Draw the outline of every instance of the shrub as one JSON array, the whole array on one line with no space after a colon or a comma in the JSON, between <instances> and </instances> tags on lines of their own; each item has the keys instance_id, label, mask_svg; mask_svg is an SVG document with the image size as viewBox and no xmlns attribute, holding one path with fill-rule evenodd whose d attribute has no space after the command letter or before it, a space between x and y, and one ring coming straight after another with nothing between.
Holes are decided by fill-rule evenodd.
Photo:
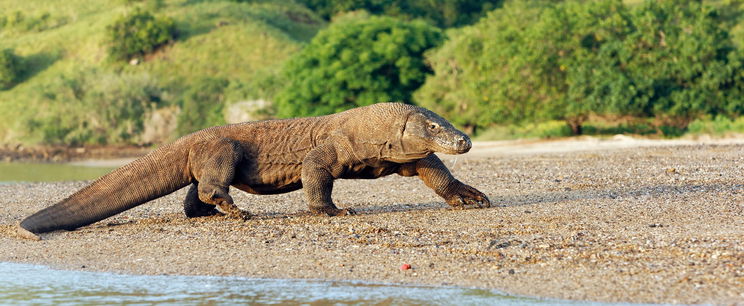
<instances>
[{"instance_id":1,"label":"shrub","mask_svg":"<svg viewBox=\"0 0 744 306\"><path fill-rule=\"evenodd\" d=\"M181 103L181 111L178 118L177 129L178 135L184 135L208 127L225 124L223 113L225 104L224 91L228 84L227 80L216 78L206 78L199 80L184 93Z\"/></svg>"},{"instance_id":2,"label":"shrub","mask_svg":"<svg viewBox=\"0 0 744 306\"><path fill-rule=\"evenodd\" d=\"M8 89L14 86L18 80L22 71L21 66L20 58L16 55L12 49L5 49L0 52L0 90Z\"/></svg>"},{"instance_id":3,"label":"shrub","mask_svg":"<svg viewBox=\"0 0 744 306\"><path fill-rule=\"evenodd\" d=\"M132 73L117 74L88 69L65 75L53 80L39 89L42 93L44 107L32 114L26 122L26 128L32 136L47 144L67 144L78 145L83 144L138 143L138 137L143 130L143 121L147 114L161 103L161 89L155 79L146 74Z\"/></svg>"},{"instance_id":4,"label":"shrub","mask_svg":"<svg viewBox=\"0 0 744 306\"><path fill-rule=\"evenodd\" d=\"M150 13L137 8L130 14L122 17L107 27L107 39L109 46L109 56L116 60L128 60L134 57L142 56L153 51L159 47L166 44L175 39L177 33L174 20L168 17L159 17L157 18Z\"/></svg>"},{"instance_id":5,"label":"shrub","mask_svg":"<svg viewBox=\"0 0 744 306\"><path fill-rule=\"evenodd\" d=\"M425 1L417 0L351 0L339 1L317 0L301 0L299 1L315 11L327 20L340 13L356 10L365 10L373 14L382 14L407 19L424 19L440 27L451 27L472 24L488 11L501 6L503 0L429 0Z\"/></svg>"},{"instance_id":6,"label":"shrub","mask_svg":"<svg viewBox=\"0 0 744 306\"><path fill-rule=\"evenodd\" d=\"M556 4L534 5L540 2L511 2L474 25L451 33L452 39L429 58L437 75L429 79L415 97L417 102L452 118L458 124L471 128L488 126L493 123L516 123L546 120L565 120L575 135L582 132L581 126L589 115L626 115L657 118L657 125L662 132L679 133L690 121L707 114L741 114L743 102L741 94L744 83L744 62L733 45L715 10L697 2L677 1L647 1L639 5L626 5L620 0L609 1L568 1Z\"/></svg>"},{"instance_id":7,"label":"shrub","mask_svg":"<svg viewBox=\"0 0 744 306\"><path fill-rule=\"evenodd\" d=\"M284 70L284 75L289 82L276 98L277 114L282 117L321 115L384 101L410 101L411 93L421 85L430 69L423 59L423 52L437 45L443 40L439 29L422 22L406 22L388 17L369 17L339 21L322 31L298 54L289 61Z\"/></svg>"}]
</instances>

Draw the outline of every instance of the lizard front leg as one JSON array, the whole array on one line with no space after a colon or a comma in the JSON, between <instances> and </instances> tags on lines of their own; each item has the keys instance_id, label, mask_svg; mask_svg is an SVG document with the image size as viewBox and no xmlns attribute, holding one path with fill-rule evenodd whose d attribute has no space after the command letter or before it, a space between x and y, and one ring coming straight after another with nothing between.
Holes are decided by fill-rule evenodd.
<instances>
[{"instance_id":1,"label":"lizard front leg","mask_svg":"<svg viewBox=\"0 0 744 306\"><path fill-rule=\"evenodd\" d=\"M350 209L339 209L333 202L331 198L333 185L333 181L341 170L339 165L338 156L334 147L328 144L317 147L310 151L303 160L301 178L306 197L310 211L316 214L325 214L329 216L347 215L355 213Z\"/></svg>"},{"instance_id":2,"label":"lizard front leg","mask_svg":"<svg viewBox=\"0 0 744 306\"><path fill-rule=\"evenodd\" d=\"M491 203L487 196L478 190L468 185L461 182L452 176L450 172L439 158L436 155L432 154L415 162L404 164L399 168L398 173L403 176L418 176L425 184L436 192L440 196L445 199L448 204L453 207L460 208L467 206L490 207Z\"/></svg>"}]
</instances>

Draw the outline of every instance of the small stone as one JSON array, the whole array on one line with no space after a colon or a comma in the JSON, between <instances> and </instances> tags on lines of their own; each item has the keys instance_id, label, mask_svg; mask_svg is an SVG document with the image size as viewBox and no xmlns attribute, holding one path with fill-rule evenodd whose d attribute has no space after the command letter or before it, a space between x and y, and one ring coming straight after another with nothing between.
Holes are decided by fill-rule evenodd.
<instances>
[{"instance_id":1,"label":"small stone","mask_svg":"<svg viewBox=\"0 0 744 306\"><path fill-rule=\"evenodd\" d=\"M400 270L404 271L406 270L410 270L412 268L410 264L403 264L400 266Z\"/></svg>"}]
</instances>

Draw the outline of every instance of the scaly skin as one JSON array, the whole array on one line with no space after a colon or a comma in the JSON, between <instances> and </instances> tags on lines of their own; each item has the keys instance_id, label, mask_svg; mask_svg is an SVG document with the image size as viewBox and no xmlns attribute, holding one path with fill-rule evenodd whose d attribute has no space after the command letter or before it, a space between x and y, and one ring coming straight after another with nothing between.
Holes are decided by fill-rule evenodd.
<instances>
[{"instance_id":1,"label":"scaly skin","mask_svg":"<svg viewBox=\"0 0 744 306\"><path fill-rule=\"evenodd\" d=\"M93 223L190 185L184 204L185 214L189 217L209 216L221 212L233 217L247 219L249 214L237 208L228 192L229 185L253 194L277 194L304 188L309 210L315 213L333 216L351 214L351 209L338 209L331 199L333 180L340 178L372 179L396 173L403 176L416 176L454 207L472 206L490 207L490 202L486 195L454 178L434 152L449 154L463 154L471 148L471 140L444 119L429 110L401 103L382 103L330 115L317 117L251 122L209 128L190 134L104 176L58 203L34 214L22 221L18 230L22 237L37 239L36 234L62 229L70 230Z\"/></svg>"}]
</instances>

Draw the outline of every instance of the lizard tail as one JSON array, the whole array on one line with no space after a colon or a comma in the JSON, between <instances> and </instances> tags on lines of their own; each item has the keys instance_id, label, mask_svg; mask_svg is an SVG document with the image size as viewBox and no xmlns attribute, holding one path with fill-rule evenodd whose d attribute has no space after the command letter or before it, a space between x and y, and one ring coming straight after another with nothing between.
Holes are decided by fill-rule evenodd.
<instances>
[{"instance_id":1,"label":"lizard tail","mask_svg":"<svg viewBox=\"0 0 744 306\"><path fill-rule=\"evenodd\" d=\"M154 199L168 194L188 185L192 181L188 169L188 151L175 149L172 144L159 149L116 170L98 179L86 187L76 192L67 198L28 217L19 224L23 230L33 233L42 233L57 230L72 230L104 219Z\"/></svg>"}]
</instances>

